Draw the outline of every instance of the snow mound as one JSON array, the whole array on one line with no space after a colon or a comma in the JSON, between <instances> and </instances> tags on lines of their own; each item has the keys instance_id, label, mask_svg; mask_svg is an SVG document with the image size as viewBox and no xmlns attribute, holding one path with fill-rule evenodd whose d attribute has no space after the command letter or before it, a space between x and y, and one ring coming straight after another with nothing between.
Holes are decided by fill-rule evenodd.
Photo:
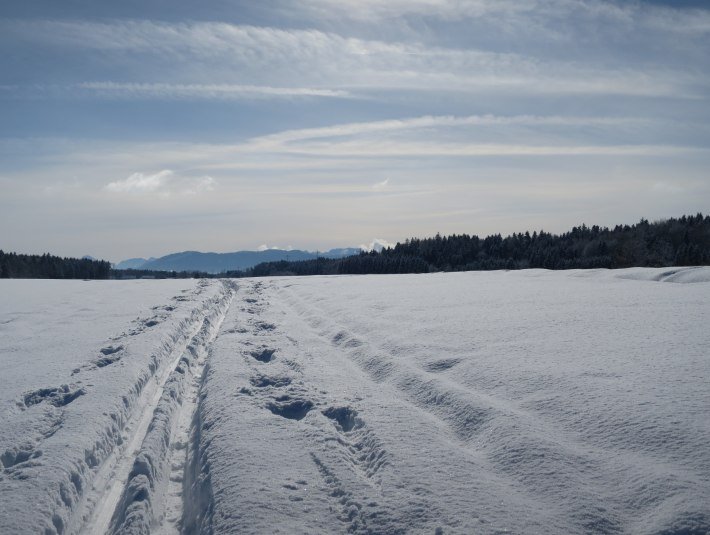
<instances>
[{"instance_id":1,"label":"snow mound","mask_svg":"<svg viewBox=\"0 0 710 535\"><path fill-rule=\"evenodd\" d=\"M618 278L634 280L663 282L686 283L697 283L710 282L710 266L695 266L693 267L655 268L632 268L614 271Z\"/></svg>"}]
</instances>

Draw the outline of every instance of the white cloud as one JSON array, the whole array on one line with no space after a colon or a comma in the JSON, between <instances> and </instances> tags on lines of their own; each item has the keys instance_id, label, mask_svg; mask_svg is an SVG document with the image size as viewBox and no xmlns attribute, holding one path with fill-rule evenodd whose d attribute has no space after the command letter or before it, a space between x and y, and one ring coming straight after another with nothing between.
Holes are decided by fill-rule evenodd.
<instances>
[{"instance_id":1,"label":"white cloud","mask_svg":"<svg viewBox=\"0 0 710 535\"><path fill-rule=\"evenodd\" d=\"M255 138L232 148L234 152L256 155L260 153L335 158L458 157L521 156L643 156L691 154L705 149L669 145L613 144L582 142L584 132L592 133L592 138L604 140L604 131L616 133L626 131L636 132L657 125L650 119L628 117L518 116L475 115L471 116L430 116L335 125L326 127L289 130ZM372 189L384 189L388 181L372 185ZM494 136L505 140L497 143L486 141ZM570 138L569 131L575 132Z\"/></svg>"},{"instance_id":2,"label":"white cloud","mask_svg":"<svg viewBox=\"0 0 710 535\"><path fill-rule=\"evenodd\" d=\"M627 26L683 33L710 33L710 13L702 9L679 9L668 6L654 6L644 2L631 2L619 3L606 0L387 0L302 0L298 5L298 10L306 10L310 16L326 20L348 19L379 23L409 16L424 17L446 21L484 19L494 27L510 30L533 27L540 31L550 30L553 35L559 35L554 26L554 21L564 17L575 17L588 21L623 24Z\"/></svg>"},{"instance_id":3,"label":"white cloud","mask_svg":"<svg viewBox=\"0 0 710 535\"><path fill-rule=\"evenodd\" d=\"M477 115L467 116L434 116L429 115L421 117L341 124L326 127L289 130L255 138L251 142L252 146L266 146L281 145L290 142L314 139L352 136L385 132L406 131L436 128L513 126L539 127L548 126L609 127L648 124L649 120L637 118L611 117L547 116L520 115L516 116Z\"/></svg>"},{"instance_id":4,"label":"white cloud","mask_svg":"<svg viewBox=\"0 0 710 535\"><path fill-rule=\"evenodd\" d=\"M186 195L193 195L214 190L217 183L215 179L210 176L206 175L198 178L186 180L180 190L180 192Z\"/></svg>"},{"instance_id":5,"label":"white cloud","mask_svg":"<svg viewBox=\"0 0 710 535\"><path fill-rule=\"evenodd\" d=\"M605 117L515 116L487 116L428 116L380 121L337 124L325 127L289 130L252 138L239 143L198 143L180 142L126 143L85 140L0 140L0 153L21 155L41 153L44 160L59 161L68 169L96 169L106 192L151 195L185 195L209 192L217 186L215 178L228 177L228 189L237 184L250 190L265 190L277 184L282 188L290 178L311 171L315 174L299 185L304 188L316 178L335 171L340 184L362 192L373 191L374 182L363 182L363 176L390 177L387 186L391 188L397 169L437 165L431 158L443 158L447 167L467 165L452 158L482 158L520 156L551 160L557 156L588 158L623 157L697 157L708 154L710 149L692 145L653 143L629 144L609 141L610 135L617 140L662 140L654 133L673 132L674 125L660 120ZM164 169L159 172L125 172L127 178L106 183L107 169L123 169L128 161L140 169ZM253 171L270 172L257 180L253 179ZM89 177L80 174L80 179L90 181Z\"/></svg>"},{"instance_id":6,"label":"white cloud","mask_svg":"<svg viewBox=\"0 0 710 535\"><path fill-rule=\"evenodd\" d=\"M660 8L645 11L641 15L644 25L653 30L658 30L674 34L680 34L684 36L693 35L697 35L702 36L710 33L710 10L692 9L679 10L668 7Z\"/></svg>"},{"instance_id":7,"label":"white cloud","mask_svg":"<svg viewBox=\"0 0 710 535\"><path fill-rule=\"evenodd\" d=\"M687 155L706 152L708 149L677 146L647 145L586 145L575 144L567 145L505 144L473 143L458 142L452 143L433 141L394 141L390 142L367 140L335 143L310 143L292 147L284 148L284 153L325 157L375 157L386 158L409 157L479 157L502 156L661 156Z\"/></svg>"},{"instance_id":8,"label":"white cloud","mask_svg":"<svg viewBox=\"0 0 710 535\"><path fill-rule=\"evenodd\" d=\"M343 16L353 19L372 21L387 19L405 15L433 16L440 19L456 19L478 17L495 14L511 14L517 12L527 12L536 7L539 2L527 0L399 0L306 0L301 4L313 13L325 18L334 18L338 16Z\"/></svg>"},{"instance_id":9,"label":"white cloud","mask_svg":"<svg viewBox=\"0 0 710 535\"><path fill-rule=\"evenodd\" d=\"M107 191L115 193L151 193L165 187L169 179L173 176L173 172L169 170L163 170L153 174L146 174L139 172L134 173L124 180L115 181L108 184L104 187Z\"/></svg>"},{"instance_id":10,"label":"white cloud","mask_svg":"<svg viewBox=\"0 0 710 535\"><path fill-rule=\"evenodd\" d=\"M606 157L697 157L709 154L710 148L678 144L613 143L608 139L611 135L617 140L664 140L655 133L675 132L674 125L662 120L603 117L519 116L428 116L380 121L337 124L325 127L288 130L235 143L198 143L176 142L134 143L104 142L97 140L0 140L0 153L20 155L39 154L44 161L59 161L69 170L96 169L105 191L113 193L172 194L206 193L217 186L214 178L229 177L228 189L238 184L251 190L266 190L278 183L282 188L290 177L311 171L315 174L299 186L304 188L316 178L337 171L337 177L350 177L340 183L362 192L373 191L373 183L363 182L363 176L390 177L387 186L391 187L395 170L424 164L428 168L435 164L432 157L448 158L446 167L468 165L451 159L521 156L552 160L556 156L598 157L601 161ZM126 172L127 178L106 183L107 169L123 169L127 161L142 169L159 168L160 172ZM254 170L271 172L258 180L252 179ZM27 164L36 164L39 159L27 157ZM91 180L80 173L82 180Z\"/></svg>"},{"instance_id":11,"label":"white cloud","mask_svg":"<svg viewBox=\"0 0 710 535\"><path fill-rule=\"evenodd\" d=\"M389 182L389 178L388 178L384 180L384 181L376 183L372 185L372 189L377 190L382 190L386 188L388 186Z\"/></svg>"},{"instance_id":12,"label":"white cloud","mask_svg":"<svg viewBox=\"0 0 710 535\"><path fill-rule=\"evenodd\" d=\"M200 193L211 191L215 188L216 182L211 176L189 177L177 176L172 170L166 169L153 174L146 174L139 172L134 173L124 180L115 181L108 184L103 188L110 193L148 194L157 193L164 197L174 194L183 195L196 195Z\"/></svg>"},{"instance_id":13,"label":"white cloud","mask_svg":"<svg viewBox=\"0 0 710 535\"><path fill-rule=\"evenodd\" d=\"M186 99L229 100L279 98L317 97L342 98L352 98L351 94L347 91L316 88L283 87L225 84L194 84L138 83L94 82L85 82L77 85L78 89L88 90L99 96L126 99Z\"/></svg>"},{"instance_id":14,"label":"white cloud","mask_svg":"<svg viewBox=\"0 0 710 535\"><path fill-rule=\"evenodd\" d=\"M147 21L88 22L84 21L17 21L10 25L2 24L0 29L46 45L100 51L102 57L114 55L130 65L132 55L136 58L135 68L144 70L143 78L160 77L162 83L119 84L112 82L86 82L86 89L127 96L157 98L247 98L312 96L342 98L365 92L404 91L487 92L525 94L571 94L704 97L709 75L701 69L679 69L673 64L578 61L529 56L518 53L501 53L468 46L460 48L423 43L415 38L397 41L356 38L318 29L287 29L205 22L175 24ZM502 10L489 2L457 2L421 1L413 5L432 12L452 6L451 13L491 13ZM607 10L592 9L590 3L558 0L555 4L564 7L569 15L577 5L587 6L588 13L604 12L606 17L624 18L609 6ZM387 3L367 2L365 12L396 13L410 3L397 2L389 9ZM506 1L503 11L510 13L531 13L537 1L521 9ZM543 10L551 27L559 24L559 13L551 7ZM293 80L299 80L303 87L292 88ZM254 85L241 85L246 78ZM204 84L204 79L214 80L213 84Z\"/></svg>"}]
</instances>

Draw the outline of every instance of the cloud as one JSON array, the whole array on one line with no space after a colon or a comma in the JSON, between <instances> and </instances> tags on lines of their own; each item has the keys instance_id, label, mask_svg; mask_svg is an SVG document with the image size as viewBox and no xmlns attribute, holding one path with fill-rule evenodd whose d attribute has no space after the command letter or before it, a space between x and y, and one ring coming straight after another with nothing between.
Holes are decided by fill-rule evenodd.
<instances>
[{"instance_id":1,"label":"cloud","mask_svg":"<svg viewBox=\"0 0 710 535\"><path fill-rule=\"evenodd\" d=\"M365 193L378 189L364 176L390 178L386 186L390 188L398 170L446 165L446 169L470 165L453 159L526 157L552 162L556 156L600 159L626 157L653 158L668 157L698 158L710 155L710 149L698 144L696 137L682 141L683 128L702 133L704 126L701 120L678 129L677 124L660 119L624 117L503 116L446 116L415 117L367 122L343 123L324 127L287 130L234 143L146 142L111 142L98 140L0 139L0 154L12 155L23 166L36 166L39 161L61 162L64 167L80 170L95 169L105 191L114 193L161 194L193 194L211 191L217 186L215 179L224 176L232 188L235 184L254 190L267 190L275 185L292 186L291 177L299 175L306 179L298 186L333 183L332 176L325 180L325 175L337 171L337 184ZM127 178L106 183L107 169L124 169L128 161L140 169L163 169L160 173L124 171ZM269 172L257 180L253 179L253 171ZM86 174L78 173L82 180L91 180Z\"/></svg>"},{"instance_id":2,"label":"cloud","mask_svg":"<svg viewBox=\"0 0 710 535\"><path fill-rule=\"evenodd\" d=\"M385 2L378 0L305 0L301 5L314 15L329 18L344 16L348 18L370 21L379 21L407 15L432 16L441 19L475 18L490 15L510 15L517 12L527 12L536 7L539 2L528 0L459 0L455 1L445 0L389 0Z\"/></svg>"},{"instance_id":3,"label":"cloud","mask_svg":"<svg viewBox=\"0 0 710 535\"><path fill-rule=\"evenodd\" d=\"M326 127L289 130L255 138L251 141L252 145L281 145L289 142L313 139L341 137L388 132L418 130L436 128L512 126L542 127L547 126L607 127L649 124L647 119L622 117L540 116L527 115L509 116L482 115L460 116L435 116L427 115L421 117L340 124Z\"/></svg>"},{"instance_id":4,"label":"cloud","mask_svg":"<svg viewBox=\"0 0 710 535\"><path fill-rule=\"evenodd\" d=\"M544 145L511 143L507 144L473 143L458 142L452 143L433 141L415 141L387 142L366 140L358 142L322 143L311 143L288 148L283 151L295 155L329 157L393 158L406 157L473 157L518 156L540 157L559 156L675 156L707 152L706 148L700 148L666 145L595 145L573 144Z\"/></svg>"},{"instance_id":5,"label":"cloud","mask_svg":"<svg viewBox=\"0 0 710 535\"><path fill-rule=\"evenodd\" d=\"M105 94L149 98L218 98L313 97L346 98L354 94L411 91L440 91L465 94L478 93L602 95L668 96L676 98L701 98L705 96L708 76L705 70L681 68L673 61L663 64L652 62L594 61L589 57L582 61L512 52L493 52L482 45L424 43L415 35L389 41L348 36L319 29L287 29L212 22L171 23L141 20L100 22L55 21L14 21L12 25L0 23L0 30L10 33L15 41L27 40L51 47L78 49L88 54L95 52L104 60L115 56L129 72L142 72L143 80L160 77L162 83L85 82L85 89ZM414 5L431 12L453 6L451 13L494 13L501 10L489 2L455 2L421 1ZM389 16L409 4L397 1L392 8L381 7L384 3L367 2L365 12L382 12ZM540 2L532 2L522 9L506 1L505 13L529 15ZM588 6L585 12L598 13L587 1L551 2L564 8L569 17L574 12L569 5ZM550 7L542 10L549 28L560 27L560 14ZM623 16L609 6L604 16L622 20ZM293 80L299 80L303 87L292 87ZM241 85L246 78L252 85ZM205 79L215 80L210 84L204 84Z\"/></svg>"},{"instance_id":6,"label":"cloud","mask_svg":"<svg viewBox=\"0 0 710 535\"><path fill-rule=\"evenodd\" d=\"M372 189L377 190L382 190L386 188L388 186L389 182L389 178L388 178L384 180L384 181L376 183L372 185Z\"/></svg>"},{"instance_id":7,"label":"cloud","mask_svg":"<svg viewBox=\"0 0 710 535\"><path fill-rule=\"evenodd\" d=\"M105 190L114 193L135 193L137 194L154 192L165 187L170 177L174 176L171 170L163 170L153 174L146 174L139 172L134 173L125 179L109 183L105 186Z\"/></svg>"},{"instance_id":8,"label":"cloud","mask_svg":"<svg viewBox=\"0 0 710 535\"><path fill-rule=\"evenodd\" d=\"M249 85L221 84L191 84L141 83L91 82L84 82L74 86L78 89L87 90L98 96L111 98L130 99L167 99L186 100L191 99L218 100L227 100L314 97L339 98L354 98L348 91L317 88L277 87Z\"/></svg>"},{"instance_id":9,"label":"cloud","mask_svg":"<svg viewBox=\"0 0 710 535\"><path fill-rule=\"evenodd\" d=\"M403 17L423 17L441 21L453 21L481 19L495 28L510 30L517 28L533 27L541 31L550 30L552 35L559 36L559 31L554 26L554 21L572 16L585 22L598 22L622 24L626 26L675 32L710 33L710 13L707 9L687 8L680 6L655 6L647 2L628 2L622 3L604 0L389 0L385 2L378 0L304 0L298 3L298 11L306 10L309 16L326 20L350 19L373 23L380 23Z\"/></svg>"},{"instance_id":10,"label":"cloud","mask_svg":"<svg viewBox=\"0 0 710 535\"><path fill-rule=\"evenodd\" d=\"M339 124L325 127L288 130L254 138L232 148L235 152L254 155L261 153L334 158L467 157L513 156L647 156L692 154L706 149L672 145L608 143L606 136L624 134L637 138L639 131L657 126L652 119L625 117L537 116L529 115L505 116L486 115L457 116L446 115ZM388 181L372 185L372 189L384 189Z\"/></svg>"},{"instance_id":11,"label":"cloud","mask_svg":"<svg viewBox=\"0 0 710 535\"><path fill-rule=\"evenodd\" d=\"M186 195L196 195L200 193L214 190L217 183L215 179L208 175L184 181L181 192Z\"/></svg>"},{"instance_id":12,"label":"cloud","mask_svg":"<svg viewBox=\"0 0 710 535\"><path fill-rule=\"evenodd\" d=\"M251 190L267 190L277 184L281 187L292 186L291 177L303 176L300 187L334 182L325 174L337 172L337 184L364 193L376 191L378 187L390 188L398 170L446 165L446 169L469 165L455 159L526 157L552 162L556 156L605 159L625 157L644 158L677 157L690 158L707 157L710 149L698 144L695 137L684 142L676 124L662 120L626 117L500 116L451 116L447 115L337 124L324 127L287 130L234 143L146 142L112 142L97 140L28 139L0 140L0 154L12 155L23 166L35 166L39 161L60 162L83 180L91 181L89 177L76 171L93 169L104 190L113 193L153 195L187 195L208 192L218 186L215 178L225 177L227 188L238 184ZM126 169L124 179L110 181L104 178L111 169ZM388 183L379 186L366 180L364 176L390 178ZM142 169L158 168L160 172L138 172L125 168L127 161ZM703 126L699 121L685 127L701 133ZM257 180L253 179L253 171L269 172Z\"/></svg>"},{"instance_id":13,"label":"cloud","mask_svg":"<svg viewBox=\"0 0 710 535\"><path fill-rule=\"evenodd\" d=\"M126 179L112 182L103 187L107 191L113 193L124 193L140 195L157 193L164 197L174 194L183 195L196 195L200 193L211 191L215 188L216 182L211 176L189 177L178 176L171 170L165 169L153 174L146 174L139 172L133 173Z\"/></svg>"}]
</instances>

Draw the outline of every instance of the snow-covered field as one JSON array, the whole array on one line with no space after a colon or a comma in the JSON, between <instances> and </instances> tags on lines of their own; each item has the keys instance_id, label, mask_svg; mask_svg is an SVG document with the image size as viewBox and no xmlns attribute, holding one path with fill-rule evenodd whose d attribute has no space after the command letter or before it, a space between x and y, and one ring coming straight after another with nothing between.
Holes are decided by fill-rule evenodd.
<instances>
[{"instance_id":1,"label":"snow-covered field","mask_svg":"<svg viewBox=\"0 0 710 535\"><path fill-rule=\"evenodd\" d=\"M538 270L417 275L246 279L234 281L0 281L0 533L462 533L710 533L710 268L554 271Z\"/></svg>"}]
</instances>

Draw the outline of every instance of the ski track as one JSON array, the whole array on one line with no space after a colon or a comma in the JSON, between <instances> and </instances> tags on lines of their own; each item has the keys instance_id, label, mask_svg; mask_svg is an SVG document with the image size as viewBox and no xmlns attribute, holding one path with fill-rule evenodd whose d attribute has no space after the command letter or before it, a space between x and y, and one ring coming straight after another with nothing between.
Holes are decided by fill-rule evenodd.
<instances>
[{"instance_id":1,"label":"ski track","mask_svg":"<svg viewBox=\"0 0 710 535\"><path fill-rule=\"evenodd\" d=\"M123 430L125 438L110 453L100 466L93 478L90 490L86 492L73 516L81 522L74 531L82 535L113 533L174 533L179 531L182 512L182 496L183 474L187 453L186 445L196 404L201 374L206 362L210 343L214 340L234 295L233 286L228 285L224 295L210 301L203 320L194 322L181 343L173 348L168 364L146 383L128 421ZM146 499L145 493L155 493L152 500ZM139 509L148 504L148 511Z\"/></svg>"}]
</instances>

